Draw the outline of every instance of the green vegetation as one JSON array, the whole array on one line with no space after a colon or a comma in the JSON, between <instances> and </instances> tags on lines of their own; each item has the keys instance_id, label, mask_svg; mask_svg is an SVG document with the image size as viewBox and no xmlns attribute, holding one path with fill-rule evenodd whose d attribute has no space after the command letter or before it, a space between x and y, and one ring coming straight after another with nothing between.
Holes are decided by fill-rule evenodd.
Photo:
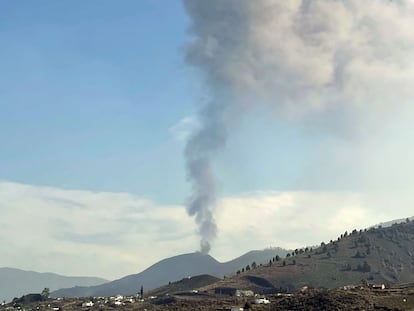
<instances>
[{"instance_id":1,"label":"green vegetation","mask_svg":"<svg viewBox=\"0 0 414 311\"><path fill-rule=\"evenodd\" d=\"M41 296L47 299L50 295L50 289L48 288L44 288L42 292L41 291Z\"/></svg>"}]
</instances>

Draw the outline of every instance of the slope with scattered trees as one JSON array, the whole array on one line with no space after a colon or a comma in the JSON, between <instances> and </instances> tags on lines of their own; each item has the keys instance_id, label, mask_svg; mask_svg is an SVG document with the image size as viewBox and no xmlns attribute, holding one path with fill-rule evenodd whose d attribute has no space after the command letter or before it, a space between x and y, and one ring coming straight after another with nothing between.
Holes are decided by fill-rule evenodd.
<instances>
[{"instance_id":1,"label":"slope with scattered trees","mask_svg":"<svg viewBox=\"0 0 414 311\"><path fill-rule=\"evenodd\" d=\"M258 292L293 292L305 286L333 288L351 284L358 284L363 278L373 283L395 284L412 282L414 278L414 222L407 219L406 221L384 228L380 226L362 230L355 230L341 234L337 239L321 243L319 247L313 249L309 248L297 249L289 253L283 258L277 257L269 258L268 263L264 265L255 266L251 264L239 270L235 277L225 279L213 285L207 286L204 290L212 290L219 287L245 289L252 289ZM253 276L262 280L262 285L266 283L266 287L251 280Z\"/></svg>"}]
</instances>

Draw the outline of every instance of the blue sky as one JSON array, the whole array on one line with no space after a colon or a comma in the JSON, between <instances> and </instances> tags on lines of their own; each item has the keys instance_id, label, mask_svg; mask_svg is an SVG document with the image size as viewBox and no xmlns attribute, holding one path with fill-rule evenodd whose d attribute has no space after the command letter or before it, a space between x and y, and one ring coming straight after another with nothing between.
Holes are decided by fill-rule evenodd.
<instances>
[{"instance_id":1,"label":"blue sky","mask_svg":"<svg viewBox=\"0 0 414 311\"><path fill-rule=\"evenodd\" d=\"M129 192L152 198L160 202L183 203L189 195L182 154L185 143L174 138L170 129L184 117L193 116L208 95L196 72L184 62L183 50L188 39L188 19L180 1L124 1L120 7L111 1L39 1L2 2L0 33L4 46L0 52L0 112L2 151L0 155L0 178L4 180L74 189ZM217 167L221 191L225 193L291 187L301 166L301 159L311 144L295 139L299 130L286 130L280 125L274 126L261 111L239 123L240 133L229 138L229 148L218 156Z\"/></svg>"},{"instance_id":2,"label":"blue sky","mask_svg":"<svg viewBox=\"0 0 414 311\"><path fill-rule=\"evenodd\" d=\"M0 259L0 265L72 275L96 275L111 279L134 273L165 257L198 250L200 229L185 211L192 185L187 181L184 151L188 136L201 126L198 111L215 100L235 114L226 116L227 143L211 160L218 199L212 213L218 229L210 254L220 260L229 260L245 252L270 246L295 248L335 238L342 232L412 215L414 176L414 114L412 82L414 78L413 3L380 0L376 2L319 0L302 5L302 1L257 0L254 7L249 0L111 1L107 0L23 1L0 0L0 230L0 245L14 241ZM226 103L211 78L223 80L232 100ZM15 231L17 216L26 225ZM189 46L199 54L189 56Z\"/></svg>"},{"instance_id":3,"label":"blue sky","mask_svg":"<svg viewBox=\"0 0 414 311\"><path fill-rule=\"evenodd\" d=\"M0 178L28 183L100 190L130 191L141 194L179 200L174 189L164 186L173 182L182 194L184 183L181 155L182 147L173 140L168 129L185 115L192 114L195 108L194 102L198 95L188 69L184 67L181 50L186 36L187 19L179 1L171 1L167 6L158 1L125 1L122 6L116 6L110 1L67 2L45 1L37 2L23 1L19 2L2 2L0 32L3 47L0 52L0 87L1 99L0 112L2 151L0 157Z\"/></svg>"}]
</instances>

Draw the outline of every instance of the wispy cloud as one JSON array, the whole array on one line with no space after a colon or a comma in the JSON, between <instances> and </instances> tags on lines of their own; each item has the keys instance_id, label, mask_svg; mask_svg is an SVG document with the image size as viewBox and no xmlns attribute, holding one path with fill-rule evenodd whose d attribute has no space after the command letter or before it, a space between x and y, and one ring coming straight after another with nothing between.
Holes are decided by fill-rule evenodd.
<instances>
[{"instance_id":1,"label":"wispy cloud","mask_svg":"<svg viewBox=\"0 0 414 311\"><path fill-rule=\"evenodd\" d=\"M178 121L177 123L170 127L169 131L177 141L186 142L192 133L193 133L200 127L200 123L197 117L195 116L186 116Z\"/></svg>"},{"instance_id":2,"label":"wispy cloud","mask_svg":"<svg viewBox=\"0 0 414 311\"><path fill-rule=\"evenodd\" d=\"M74 275L78 274L101 275L110 278L136 272L164 256L172 255L176 251L188 252L193 250L195 227L181 206L158 206L153 202L125 193L78 191L25 185L14 183L0 182L0 208L2 212L0 223L0 234L3 245L8 245L0 262L0 266L13 266L41 271L52 271ZM68 202L71 202L70 206L76 208L68 208ZM30 254L30 260L24 254ZM180 249L175 248L180 244Z\"/></svg>"},{"instance_id":3,"label":"wispy cloud","mask_svg":"<svg viewBox=\"0 0 414 311\"><path fill-rule=\"evenodd\" d=\"M163 258L197 250L198 246L197 228L183 206L163 206L127 193L96 192L77 190L67 190L49 187L34 186L8 182L0 182L0 243L3 247L0 265L40 271L50 271L70 275L95 275L111 279L140 271ZM317 244L324 240L333 239L346 230L358 229L392 219L410 216L407 207L414 203L413 198L401 196L396 201L386 194L382 196L348 192L283 192L265 191L223 198L217 202L216 220L218 227L218 235L211 252L218 260L228 260L250 250L274 246L293 248Z\"/></svg>"},{"instance_id":4,"label":"wispy cloud","mask_svg":"<svg viewBox=\"0 0 414 311\"><path fill-rule=\"evenodd\" d=\"M392 217L388 212L379 212L369 204L364 205L365 196L357 193L325 192L262 192L245 196L224 198L221 202L221 206L216 212L219 234L215 248L225 249L227 245L249 245L250 249L261 248L272 246L282 246L288 248L294 248L317 244L324 240L336 238L338 234L347 230L363 228L379 222L383 218Z\"/></svg>"}]
</instances>

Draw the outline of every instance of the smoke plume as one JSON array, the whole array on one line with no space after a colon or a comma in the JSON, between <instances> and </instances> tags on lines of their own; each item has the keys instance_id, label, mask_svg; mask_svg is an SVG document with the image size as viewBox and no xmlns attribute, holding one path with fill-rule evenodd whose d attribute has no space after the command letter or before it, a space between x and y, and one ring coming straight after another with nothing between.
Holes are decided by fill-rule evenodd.
<instances>
[{"instance_id":1,"label":"smoke plume","mask_svg":"<svg viewBox=\"0 0 414 311\"><path fill-rule=\"evenodd\" d=\"M323 116L333 119L348 119L349 127L374 120L399 106L405 105L414 94L414 89L411 85L414 80L414 0L288 0L184 0L184 5L191 21L190 32L192 36L186 51L186 61L201 72L212 98L200 112L201 129L189 139L186 149L188 176L193 186L193 194L187 211L196 218L202 239L202 250L207 251L216 234L216 227L213 216L215 197L214 179L211 166L212 156L225 146L227 125L232 111L243 112L256 105L263 105L270 108L280 118L296 122L312 122Z\"/></svg>"}]
</instances>

